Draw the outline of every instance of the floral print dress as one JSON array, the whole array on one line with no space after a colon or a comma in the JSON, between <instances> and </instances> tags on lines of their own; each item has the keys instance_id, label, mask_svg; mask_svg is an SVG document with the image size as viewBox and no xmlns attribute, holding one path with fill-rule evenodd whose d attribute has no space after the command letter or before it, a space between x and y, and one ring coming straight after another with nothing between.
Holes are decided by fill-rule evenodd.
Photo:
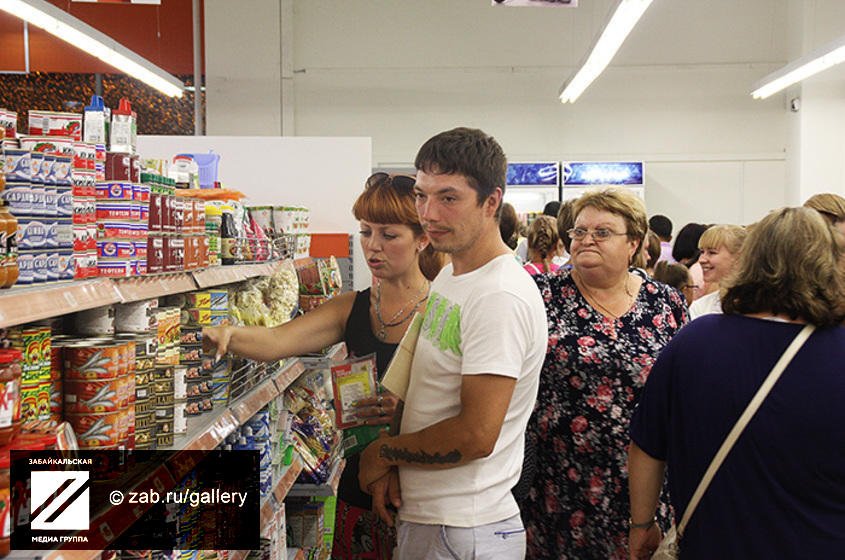
<instances>
[{"instance_id":1,"label":"floral print dress","mask_svg":"<svg viewBox=\"0 0 845 560\"><path fill-rule=\"evenodd\" d=\"M680 292L645 277L631 309L618 319L607 318L589 304L577 289L570 271L562 270L559 274L535 276L547 309L549 333L547 353L541 374L537 403L527 431L528 448L534 447L536 472L527 497L521 502L522 514L528 533L528 559L627 559L627 545L629 506L626 464L629 420L649 372L660 351L688 319L688 312Z\"/></svg>"}]
</instances>

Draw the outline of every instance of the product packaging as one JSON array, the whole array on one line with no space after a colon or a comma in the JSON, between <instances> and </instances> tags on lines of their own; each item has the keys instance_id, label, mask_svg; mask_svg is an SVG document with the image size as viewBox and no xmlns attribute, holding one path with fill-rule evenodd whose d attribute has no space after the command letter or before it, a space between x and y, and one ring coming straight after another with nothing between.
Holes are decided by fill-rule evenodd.
<instances>
[{"instance_id":1,"label":"product packaging","mask_svg":"<svg viewBox=\"0 0 845 560\"><path fill-rule=\"evenodd\" d=\"M376 373L376 366L375 353L359 358L354 358L332 365L331 371L337 422L338 427L344 429L363 425L363 421L356 414L354 404L363 399L377 396Z\"/></svg>"}]
</instances>

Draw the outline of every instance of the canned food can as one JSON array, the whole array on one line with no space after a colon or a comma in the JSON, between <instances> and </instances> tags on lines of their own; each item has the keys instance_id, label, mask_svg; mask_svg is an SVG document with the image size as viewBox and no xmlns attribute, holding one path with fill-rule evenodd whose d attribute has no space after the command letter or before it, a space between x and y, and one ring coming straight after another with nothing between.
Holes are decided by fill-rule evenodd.
<instances>
[{"instance_id":1,"label":"canned food can","mask_svg":"<svg viewBox=\"0 0 845 560\"><path fill-rule=\"evenodd\" d=\"M117 445L121 442L121 437L125 424L126 410L120 410L114 412L95 414L81 414L69 413L64 416L75 430L80 448L98 448Z\"/></svg>"},{"instance_id":2,"label":"canned food can","mask_svg":"<svg viewBox=\"0 0 845 560\"><path fill-rule=\"evenodd\" d=\"M117 344L102 343L94 344L87 342L82 342L65 347L64 352L65 379L96 379L113 378L118 376L120 357L120 350Z\"/></svg>"},{"instance_id":3,"label":"canned food can","mask_svg":"<svg viewBox=\"0 0 845 560\"><path fill-rule=\"evenodd\" d=\"M20 391L21 395L21 402L20 417L22 422L26 422L34 420L38 420L39 413L38 408L39 383L24 382L21 385Z\"/></svg>"},{"instance_id":4,"label":"canned food can","mask_svg":"<svg viewBox=\"0 0 845 560\"><path fill-rule=\"evenodd\" d=\"M64 387L64 403L65 411L71 413L93 413L116 412L125 407L128 403L125 392L125 376L110 379L92 380L66 380Z\"/></svg>"},{"instance_id":5,"label":"canned food can","mask_svg":"<svg viewBox=\"0 0 845 560\"><path fill-rule=\"evenodd\" d=\"M31 214L32 210L32 188L29 182L24 183L16 182L7 182L6 187L2 194L2 199L8 204L10 212L17 216L23 216Z\"/></svg>"},{"instance_id":6,"label":"canned food can","mask_svg":"<svg viewBox=\"0 0 845 560\"><path fill-rule=\"evenodd\" d=\"M31 153L29 150L15 149L3 149L3 172L7 182L21 182L28 183L31 179Z\"/></svg>"}]
</instances>

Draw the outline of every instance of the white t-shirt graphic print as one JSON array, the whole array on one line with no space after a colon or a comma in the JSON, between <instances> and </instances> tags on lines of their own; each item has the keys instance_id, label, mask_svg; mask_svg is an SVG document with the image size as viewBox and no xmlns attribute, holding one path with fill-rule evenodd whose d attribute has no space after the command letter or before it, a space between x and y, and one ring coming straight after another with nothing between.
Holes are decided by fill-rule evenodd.
<instances>
[{"instance_id":1,"label":"white t-shirt graphic print","mask_svg":"<svg viewBox=\"0 0 845 560\"><path fill-rule=\"evenodd\" d=\"M404 467L399 468L402 494L401 520L418 523L470 527L503 520L519 514L518 507L510 492L519 478L523 459L524 431L536 399L539 376L547 345L547 324L544 304L535 283L511 254L495 258L481 268L455 277L451 264L444 268L433 283L414 357L402 424L402 433L415 432L458 414L461 409L460 394L462 375L492 374L515 378L517 382L498 440L491 455L452 469L438 470Z\"/></svg>"}]
</instances>

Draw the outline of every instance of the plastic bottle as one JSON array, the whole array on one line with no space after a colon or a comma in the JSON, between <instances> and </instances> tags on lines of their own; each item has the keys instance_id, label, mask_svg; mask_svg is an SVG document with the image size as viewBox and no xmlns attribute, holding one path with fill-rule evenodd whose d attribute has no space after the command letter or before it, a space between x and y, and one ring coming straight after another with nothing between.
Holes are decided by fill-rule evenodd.
<instances>
[{"instance_id":1,"label":"plastic bottle","mask_svg":"<svg viewBox=\"0 0 845 560\"><path fill-rule=\"evenodd\" d=\"M105 107L103 98L97 95L92 95L90 105L84 108L83 127L83 141L92 144L105 144L108 138L110 110Z\"/></svg>"},{"instance_id":2,"label":"plastic bottle","mask_svg":"<svg viewBox=\"0 0 845 560\"><path fill-rule=\"evenodd\" d=\"M131 154L135 152L137 134L136 113L132 110L130 101L125 98L121 98L119 108L112 113L112 122L110 134L110 144L109 151L114 152L127 153Z\"/></svg>"}]
</instances>

